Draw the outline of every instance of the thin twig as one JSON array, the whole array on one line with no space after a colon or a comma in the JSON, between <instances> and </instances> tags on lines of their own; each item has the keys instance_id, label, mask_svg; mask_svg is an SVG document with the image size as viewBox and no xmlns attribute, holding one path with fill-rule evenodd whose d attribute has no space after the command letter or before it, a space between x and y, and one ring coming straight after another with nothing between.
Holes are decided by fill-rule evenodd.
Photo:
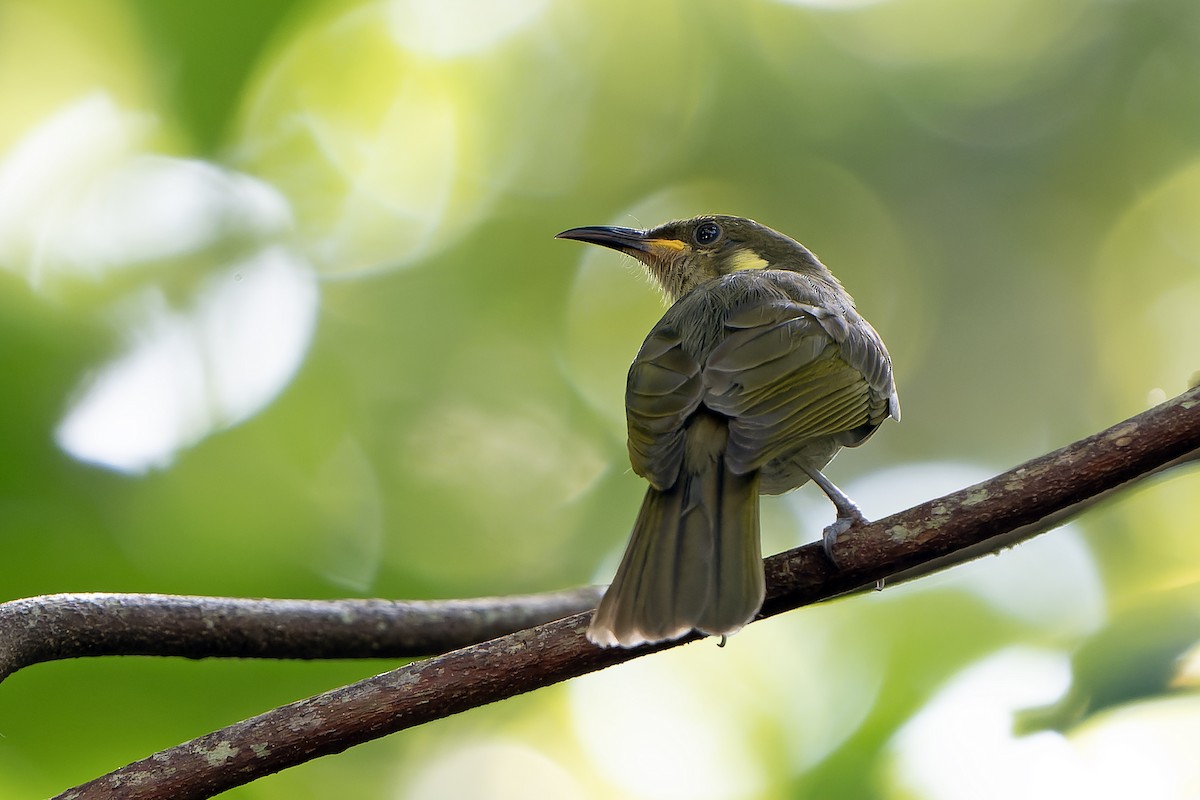
<instances>
[{"instance_id":1,"label":"thin twig","mask_svg":"<svg viewBox=\"0 0 1200 800\"><path fill-rule=\"evenodd\" d=\"M428 601L239 599L145 594L56 594L0 603L0 681L23 667L46 661L87 656L132 655L297 659L417 657L445 652L595 607L603 587L584 587L563 592L507 597Z\"/></svg>"},{"instance_id":2,"label":"thin twig","mask_svg":"<svg viewBox=\"0 0 1200 800\"><path fill-rule=\"evenodd\" d=\"M629 650L596 648L585 639L586 612L443 655L279 708L161 752L59 795L63 798L204 798L320 756L339 752L359 743L515 695L682 643L676 642ZM1005 535L1060 521L1063 513L1200 450L1200 387L1133 418L977 485L923 504L856 530L835 552L842 569L833 569L817 545L809 545L767 559L768 595L763 617L873 585L878 581L989 542L1005 546Z\"/></svg>"}]
</instances>

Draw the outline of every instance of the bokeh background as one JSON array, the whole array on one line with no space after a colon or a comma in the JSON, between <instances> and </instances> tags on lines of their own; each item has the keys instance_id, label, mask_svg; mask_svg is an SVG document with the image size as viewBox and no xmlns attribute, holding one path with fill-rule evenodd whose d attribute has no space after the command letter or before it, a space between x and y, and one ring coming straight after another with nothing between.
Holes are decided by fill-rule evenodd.
<instances>
[{"instance_id":1,"label":"bokeh background","mask_svg":"<svg viewBox=\"0 0 1200 800\"><path fill-rule=\"evenodd\" d=\"M663 303L630 259L551 237L582 224L648 225L707 211L750 216L803 240L840 276L892 349L905 419L836 461L830 473L874 517L968 484L1106 426L1184 389L1200 362L1200 9L1193 0L378 0L1 0L0 34L0 597L92 590L286 597L454 597L557 589L609 578L644 490L623 451L623 373ZM1200 793L1200 702L1191 647L1200 636L1200 476L1157 481L1019 549L906 586L809 608L750 627L722 649L703 642L374 742L229 792L233 798L525 798L596 799L1197 797ZM264 663L122 658L37 665L0 685L0 798L43 797L175 743L273 707L395 666L386 662ZM764 502L764 546L771 552L815 539L834 512L812 487Z\"/></svg>"}]
</instances>

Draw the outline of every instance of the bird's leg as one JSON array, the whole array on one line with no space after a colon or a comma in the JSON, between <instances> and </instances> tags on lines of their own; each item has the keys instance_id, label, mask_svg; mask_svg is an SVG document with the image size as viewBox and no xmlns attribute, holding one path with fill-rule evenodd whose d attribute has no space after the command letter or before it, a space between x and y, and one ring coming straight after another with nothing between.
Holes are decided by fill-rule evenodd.
<instances>
[{"instance_id":1,"label":"bird's leg","mask_svg":"<svg viewBox=\"0 0 1200 800\"><path fill-rule=\"evenodd\" d=\"M823 534L823 548L829 560L838 566L833 554L833 548L841 534L853 527L868 524L868 521L853 501L818 470L804 467L805 471L835 505L837 516L835 522L825 528Z\"/></svg>"}]
</instances>

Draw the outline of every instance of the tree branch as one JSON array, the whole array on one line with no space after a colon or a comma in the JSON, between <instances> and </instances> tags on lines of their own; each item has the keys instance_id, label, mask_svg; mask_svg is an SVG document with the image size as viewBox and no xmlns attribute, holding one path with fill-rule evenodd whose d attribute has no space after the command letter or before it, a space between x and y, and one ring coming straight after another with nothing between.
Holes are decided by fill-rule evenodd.
<instances>
[{"instance_id":1,"label":"tree branch","mask_svg":"<svg viewBox=\"0 0 1200 800\"><path fill-rule=\"evenodd\" d=\"M45 661L86 656L131 655L297 659L416 657L445 652L595 607L603 587L584 587L568 591L512 597L419 601L238 599L144 594L58 594L0 603L0 681L21 668Z\"/></svg>"},{"instance_id":2,"label":"tree branch","mask_svg":"<svg viewBox=\"0 0 1200 800\"><path fill-rule=\"evenodd\" d=\"M63 798L204 798L319 756L340 752L353 745L680 644L675 642L628 650L596 648L583 637L589 614L583 613L429 659L280 708L161 752L59 795ZM1200 387L1192 390L1127 421L974 486L922 504L854 531L836 550L841 570L830 566L817 543L783 553L766 560L768 594L762 618L859 589L898 574L909 575L957 560L955 553L977 555L1056 524L1095 501L1167 466L1195 459L1200 445Z\"/></svg>"}]
</instances>

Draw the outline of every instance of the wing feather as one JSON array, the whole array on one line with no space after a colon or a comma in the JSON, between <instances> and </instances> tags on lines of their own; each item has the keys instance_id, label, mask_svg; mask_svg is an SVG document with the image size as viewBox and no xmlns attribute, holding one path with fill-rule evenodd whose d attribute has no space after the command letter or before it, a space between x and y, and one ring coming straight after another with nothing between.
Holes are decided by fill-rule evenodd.
<instances>
[{"instance_id":1,"label":"wing feather","mask_svg":"<svg viewBox=\"0 0 1200 800\"><path fill-rule=\"evenodd\" d=\"M869 354L869 344L848 352L844 345L854 326L847 325L844 317L802 302L774 302L731 314L727 323L732 331L709 355L703 373L709 388L704 404L730 418L729 463L736 472L750 472L790 453L807 440L838 436L880 423L883 417L872 413L872 407L886 403L886 396L872 385L872 377L886 377L890 389L890 371L885 350L878 357ZM867 363L882 359L886 366L881 370Z\"/></svg>"},{"instance_id":2,"label":"wing feather","mask_svg":"<svg viewBox=\"0 0 1200 800\"><path fill-rule=\"evenodd\" d=\"M674 484L682 461L684 442L684 426L688 418L701 404L704 389L699 363L687 354L678 334L660 323L651 333L631 366L627 380L626 403L629 453L633 469L657 488L664 489Z\"/></svg>"},{"instance_id":3,"label":"wing feather","mask_svg":"<svg viewBox=\"0 0 1200 800\"><path fill-rule=\"evenodd\" d=\"M677 303L650 333L630 368L626 396L629 453L634 470L660 490L675 484L683 460L686 423L701 405L729 419L728 465L736 474L745 474L791 454L816 439L851 447L864 442L887 416L899 417L890 359L877 333L849 306L827 301L804 277L787 271L765 270L733 274L697 290Z\"/></svg>"}]
</instances>

